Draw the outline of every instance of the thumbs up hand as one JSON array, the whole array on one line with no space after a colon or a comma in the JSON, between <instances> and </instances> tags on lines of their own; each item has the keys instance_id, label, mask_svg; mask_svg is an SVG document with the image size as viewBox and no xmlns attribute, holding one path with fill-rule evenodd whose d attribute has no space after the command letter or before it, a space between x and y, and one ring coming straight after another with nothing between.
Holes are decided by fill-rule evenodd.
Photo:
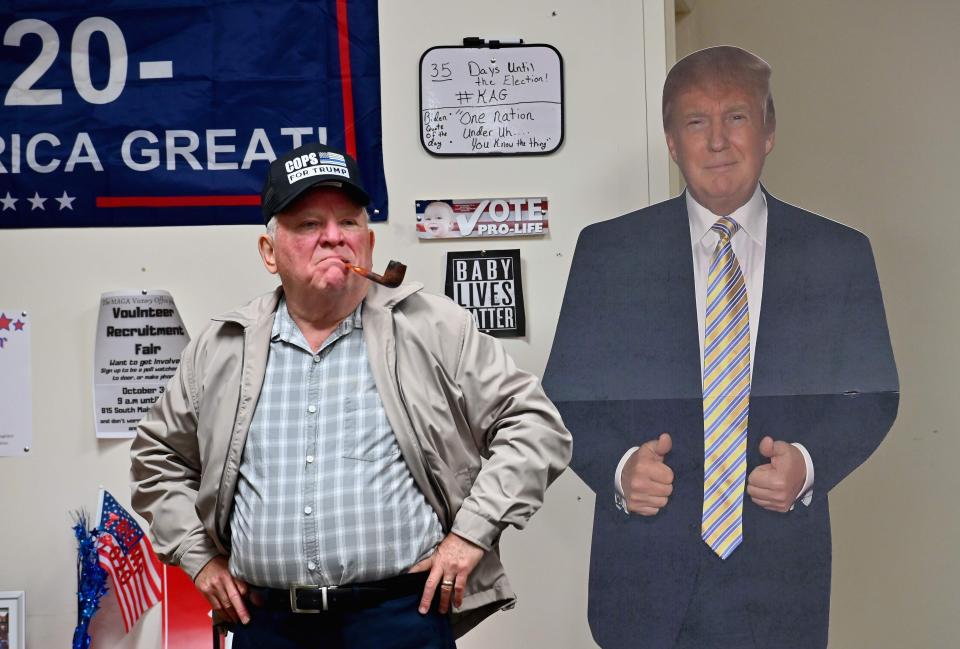
<instances>
[{"instance_id":1,"label":"thumbs up hand","mask_svg":"<svg viewBox=\"0 0 960 649\"><path fill-rule=\"evenodd\" d=\"M672 441L669 434L663 433L656 439L645 442L628 458L621 475L621 485L628 511L646 516L656 515L666 505L673 490L672 484L674 479L674 473L665 462L665 456L672 450Z\"/></svg>"},{"instance_id":2,"label":"thumbs up hand","mask_svg":"<svg viewBox=\"0 0 960 649\"><path fill-rule=\"evenodd\" d=\"M747 482L747 492L754 503L770 511L787 512L792 508L806 480L806 467L802 453L795 446L783 441L775 441L770 436L766 436L760 441L759 450L762 456L769 459L769 463L758 466L750 473Z\"/></svg>"}]
</instances>

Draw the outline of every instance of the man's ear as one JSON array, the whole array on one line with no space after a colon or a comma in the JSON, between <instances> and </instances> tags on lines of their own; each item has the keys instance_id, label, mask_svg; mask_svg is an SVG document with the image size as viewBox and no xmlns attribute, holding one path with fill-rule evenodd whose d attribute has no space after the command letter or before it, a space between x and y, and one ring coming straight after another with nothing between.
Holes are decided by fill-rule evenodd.
<instances>
[{"instance_id":1,"label":"man's ear","mask_svg":"<svg viewBox=\"0 0 960 649\"><path fill-rule=\"evenodd\" d=\"M666 129L665 133L666 141L670 155L675 164L677 162L676 147L676 143L670 131Z\"/></svg>"},{"instance_id":2,"label":"man's ear","mask_svg":"<svg viewBox=\"0 0 960 649\"><path fill-rule=\"evenodd\" d=\"M773 150L775 142L775 131L772 129L765 139L765 155L769 155L769 153Z\"/></svg>"},{"instance_id":3,"label":"man's ear","mask_svg":"<svg viewBox=\"0 0 960 649\"><path fill-rule=\"evenodd\" d=\"M260 255L267 270L272 274L277 274L278 270L276 262L274 243L273 239L267 234L261 234L258 240L258 246Z\"/></svg>"}]
</instances>

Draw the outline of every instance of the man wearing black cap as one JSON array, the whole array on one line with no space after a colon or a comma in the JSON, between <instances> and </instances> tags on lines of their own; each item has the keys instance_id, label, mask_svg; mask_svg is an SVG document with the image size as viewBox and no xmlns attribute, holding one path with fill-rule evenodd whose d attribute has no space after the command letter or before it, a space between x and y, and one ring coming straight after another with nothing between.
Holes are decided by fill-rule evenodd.
<instances>
[{"instance_id":1,"label":"man wearing black cap","mask_svg":"<svg viewBox=\"0 0 960 649\"><path fill-rule=\"evenodd\" d=\"M255 647L453 647L453 640L495 610L513 605L514 597L498 558L498 538L508 523L521 528L541 504L544 490L569 461L570 437L535 377L517 369L495 339L477 332L470 315L445 298L424 294L416 283L389 289L372 284L349 268L370 269L375 238L363 207L369 202L353 158L320 144L306 144L272 163L261 199L268 230L258 240L265 267L282 280L279 289L213 321L185 350L177 374L139 428L132 450L133 506L149 521L160 558L184 568L218 614L234 624L234 648Z\"/></svg>"}]
</instances>

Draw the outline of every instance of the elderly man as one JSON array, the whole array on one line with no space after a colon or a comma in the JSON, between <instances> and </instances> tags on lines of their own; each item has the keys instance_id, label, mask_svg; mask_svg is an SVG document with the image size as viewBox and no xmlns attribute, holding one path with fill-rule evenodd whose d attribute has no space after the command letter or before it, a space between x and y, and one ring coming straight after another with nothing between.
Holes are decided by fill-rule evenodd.
<instances>
[{"instance_id":1,"label":"elderly man","mask_svg":"<svg viewBox=\"0 0 960 649\"><path fill-rule=\"evenodd\" d=\"M740 48L715 47L686 56L668 73L663 94L663 120L669 152L686 180L686 192L672 200L584 229L578 243L544 385L578 441L572 465L597 493L588 612L595 638L604 648L805 648L826 647L830 581L829 491L873 452L892 424L898 407L898 384L875 267L868 239L852 229L777 200L758 183L765 159L774 147L776 124L768 64Z\"/></svg>"},{"instance_id":2,"label":"elderly man","mask_svg":"<svg viewBox=\"0 0 960 649\"><path fill-rule=\"evenodd\" d=\"M188 572L216 612L234 623L234 648L355 647L399 648L452 647L454 638L495 610L513 605L514 598L498 557L498 538L508 523L521 528L541 504L544 490L569 461L570 436L535 377L516 368L496 339L477 332L470 315L445 298L424 294L416 283L389 289L374 285L349 268L370 269L374 240L364 208L369 200L352 157L322 145L308 143L272 163L261 200L268 230L258 241L265 268L280 277L281 288L217 318L185 349L177 375L140 426L132 448L133 505L150 523L158 555Z\"/></svg>"}]
</instances>

